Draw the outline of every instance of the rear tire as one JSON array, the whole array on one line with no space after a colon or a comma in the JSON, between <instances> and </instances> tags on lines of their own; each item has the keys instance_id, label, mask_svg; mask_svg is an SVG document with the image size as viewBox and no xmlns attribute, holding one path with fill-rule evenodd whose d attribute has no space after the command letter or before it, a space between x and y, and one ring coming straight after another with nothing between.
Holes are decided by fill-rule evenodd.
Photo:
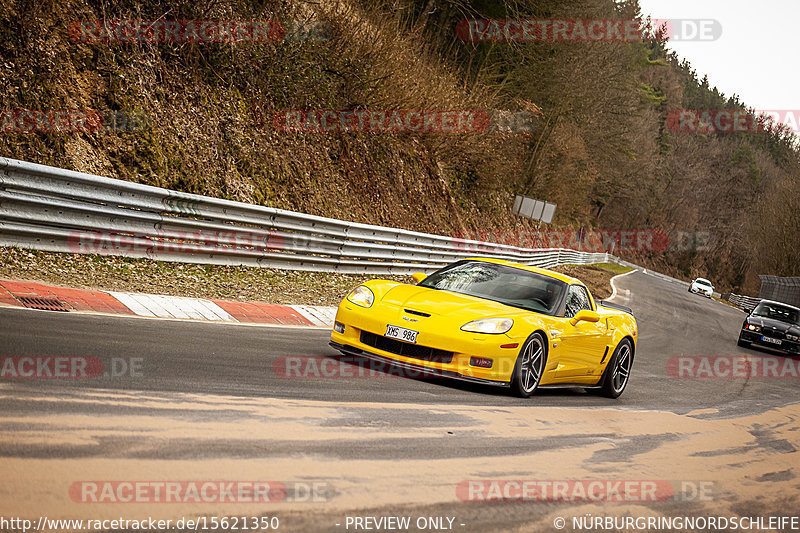
<instances>
[{"instance_id":1,"label":"rear tire","mask_svg":"<svg viewBox=\"0 0 800 533\"><path fill-rule=\"evenodd\" d=\"M611 398L618 398L625 389L628 383L633 362L633 352L631 342L627 339L623 339L616 348L612 357L605 370L600 391L601 395Z\"/></svg>"},{"instance_id":2,"label":"rear tire","mask_svg":"<svg viewBox=\"0 0 800 533\"><path fill-rule=\"evenodd\" d=\"M538 387L545 369L547 354L547 343L541 333L534 333L526 340L517 358L512 375L511 384L511 388L515 395L525 398L530 397Z\"/></svg>"}]
</instances>

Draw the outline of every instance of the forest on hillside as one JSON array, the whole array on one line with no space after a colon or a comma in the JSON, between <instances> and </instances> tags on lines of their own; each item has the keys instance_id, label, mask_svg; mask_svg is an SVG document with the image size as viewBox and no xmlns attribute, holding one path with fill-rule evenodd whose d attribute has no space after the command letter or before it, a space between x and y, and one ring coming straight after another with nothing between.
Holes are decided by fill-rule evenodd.
<instances>
[{"instance_id":1,"label":"forest on hillside","mask_svg":"<svg viewBox=\"0 0 800 533\"><path fill-rule=\"evenodd\" d=\"M12 0L0 6L0 94L4 116L0 155L177 189L346 219L457 236L528 235L535 226L510 214L515 193L559 204L551 229L644 230L689 237L683 245L620 254L678 277L707 276L723 291L755 292L759 274L800 275L800 159L795 135L779 126L744 133L679 132L669 125L678 110L752 110L735 95L736 87L714 88L660 38L629 42L472 41L458 37L459 24L471 19L642 19L637 0L378 1L346 0L319 2L245 0L176 2L153 0ZM460 134L330 132L323 134L292 133L274 127L274 117L287 110L468 110L520 111L537 119L525 132L491 130ZM281 20L287 34L263 43L112 42L74 38L75 21L122 19L156 20L167 19ZM18 110L93 109L143 117L138 127L74 132L14 131L13 112Z\"/></svg>"},{"instance_id":2,"label":"forest on hillside","mask_svg":"<svg viewBox=\"0 0 800 533\"><path fill-rule=\"evenodd\" d=\"M530 1L498 3L476 2L460 7L431 1L409 19L409 27L420 25L447 50L452 50L455 61L468 84L500 88L510 106L521 100L537 104L543 116L523 155L525 163L515 178L514 191L558 203L562 222L601 228L652 228L685 240L639 258L642 262L685 276L703 275L725 281L728 288L757 290L759 273L800 275L800 173L797 138L786 128L755 116L751 120L762 123L762 131L737 133L685 132L669 126L678 110L740 110L751 114L755 111L735 95L736 87L729 87L727 96L669 49L669 42L657 35L640 43L618 42L577 43L573 42L478 42L454 47L448 42L449 30L462 19L643 19L637 0Z\"/></svg>"}]
</instances>

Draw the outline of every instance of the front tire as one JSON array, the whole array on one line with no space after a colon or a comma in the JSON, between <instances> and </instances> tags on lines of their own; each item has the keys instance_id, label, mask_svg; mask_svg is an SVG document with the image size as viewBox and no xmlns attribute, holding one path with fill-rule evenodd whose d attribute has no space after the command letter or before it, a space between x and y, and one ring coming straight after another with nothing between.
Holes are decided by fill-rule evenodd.
<instances>
[{"instance_id":1,"label":"front tire","mask_svg":"<svg viewBox=\"0 0 800 533\"><path fill-rule=\"evenodd\" d=\"M512 376L511 383L512 390L517 396L526 398L531 396L539 386L545 368L547 353L547 343L541 333L534 333L527 340L523 346L517 359Z\"/></svg>"},{"instance_id":2,"label":"front tire","mask_svg":"<svg viewBox=\"0 0 800 533\"><path fill-rule=\"evenodd\" d=\"M633 352L631 342L627 339L623 339L617 347L604 373L603 384L600 390L601 395L611 398L618 398L626 388L628 382L633 361Z\"/></svg>"}]
</instances>

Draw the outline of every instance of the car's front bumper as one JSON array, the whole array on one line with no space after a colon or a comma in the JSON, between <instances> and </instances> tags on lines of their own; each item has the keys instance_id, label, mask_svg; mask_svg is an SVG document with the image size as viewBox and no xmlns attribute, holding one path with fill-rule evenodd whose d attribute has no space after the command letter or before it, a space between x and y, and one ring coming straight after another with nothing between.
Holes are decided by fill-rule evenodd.
<instances>
[{"instance_id":1,"label":"car's front bumper","mask_svg":"<svg viewBox=\"0 0 800 533\"><path fill-rule=\"evenodd\" d=\"M741 340L746 342L752 344L791 354L800 355L800 342L792 341L785 339L778 339L782 342L780 345L768 341L764 341L762 333L749 330L743 329L740 335Z\"/></svg>"},{"instance_id":2,"label":"car's front bumper","mask_svg":"<svg viewBox=\"0 0 800 533\"><path fill-rule=\"evenodd\" d=\"M447 351L452 357L443 359L408 356L363 342L362 331L382 338L387 329L387 317L364 312L344 302L337 311L336 321L344 326L344 332L331 331L331 345L346 347L353 354L366 356L370 354L382 360L405 364L410 368L425 369L427 373L478 382L493 382L502 386L510 382L516 360L525 339L512 338L505 334L497 335L478 334L452 330L451 326L431 318L425 324L412 322L407 324L388 316L388 324L419 330L415 346ZM472 366L472 358L492 359L491 367Z\"/></svg>"},{"instance_id":3,"label":"car's front bumper","mask_svg":"<svg viewBox=\"0 0 800 533\"><path fill-rule=\"evenodd\" d=\"M708 291L704 289L702 289L698 287L690 287L690 292L703 295L710 298L713 296L713 291Z\"/></svg>"},{"instance_id":4,"label":"car's front bumper","mask_svg":"<svg viewBox=\"0 0 800 533\"><path fill-rule=\"evenodd\" d=\"M388 364L395 367L407 370L409 376L423 375L454 379L475 383L504 387L508 387L511 383L488 380L470 376L465 376L453 371L424 366L419 364L401 361L394 358L381 355L359 348L331 341L330 346L348 355L358 356Z\"/></svg>"}]
</instances>

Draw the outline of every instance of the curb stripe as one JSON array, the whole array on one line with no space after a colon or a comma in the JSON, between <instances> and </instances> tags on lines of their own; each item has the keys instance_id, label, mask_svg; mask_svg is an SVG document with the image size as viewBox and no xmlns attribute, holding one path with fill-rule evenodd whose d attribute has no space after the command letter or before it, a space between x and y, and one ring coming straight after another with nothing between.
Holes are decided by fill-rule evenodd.
<instances>
[{"instance_id":1,"label":"curb stripe","mask_svg":"<svg viewBox=\"0 0 800 533\"><path fill-rule=\"evenodd\" d=\"M237 322L237 320L216 304L208 300L194 298L147 294L110 292L110 294L124 303L138 315L151 317L189 319L215 321Z\"/></svg>"},{"instance_id":2,"label":"curb stripe","mask_svg":"<svg viewBox=\"0 0 800 533\"><path fill-rule=\"evenodd\" d=\"M241 322L309 326L314 324L313 322L290 306L279 305L251 302L238 302L215 300L213 301L237 320Z\"/></svg>"},{"instance_id":3,"label":"curb stripe","mask_svg":"<svg viewBox=\"0 0 800 533\"><path fill-rule=\"evenodd\" d=\"M0 280L0 304L24 307L16 297L28 296L57 298L70 307L72 312L98 312L106 314L129 315L153 318L176 319L189 319L218 322L327 327L332 327L337 308L324 306L280 305L256 302L244 302L138 293L65 288L24 281Z\"/></svg>"},{"instance_id":4,"label":"curb stripe","mask_svg":"<svg viewBox=\"0 0 800 533\"><path fill-rule=\"evenodd\" d=\"M131 310L133 314L140 316L146 316L155 317L156 315L150 311L135 299L131 297L126 293L109 292L107 293L115 298Z\"/></svg>"},{"instance_id":5,"label":"curb stripe","mask_svg":"<svg viewBox=\"0 0 800 533\"><path fill-rule=\"evenodd\" d=\"M314 325L324 327L332 327L336 312L336 308L332 307L293 305L288 306L293 308L307 319Z\"/></svg>"},{"instance_id":6,"label":"curb stripe","mask_svg":"<svg viewBox=\"0 0 800 533\"><path fill-rule=\"evenodd\" d=\"M206 299L196 299L189 303L194 304L205 320L218 321L222 321L237 322L234 318L220 307L211 301Z\"/></svg>"}]
</instances>

